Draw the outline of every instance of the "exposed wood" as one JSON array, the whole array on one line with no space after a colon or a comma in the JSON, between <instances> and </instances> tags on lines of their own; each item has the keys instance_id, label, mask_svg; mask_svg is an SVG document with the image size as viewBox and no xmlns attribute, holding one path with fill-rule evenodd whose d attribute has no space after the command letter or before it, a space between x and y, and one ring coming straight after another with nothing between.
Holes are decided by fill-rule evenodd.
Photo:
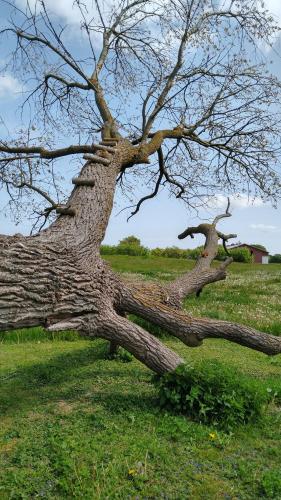
<instances>
[{"instance_id":1,"label":"exposed wood","mask_svg":"<svg viewBox=\"0 0 281 500\"><path fill-rule=\"evenodd\" d=\"M97 155L85 154L83 157L85 160L93 162L100 163L105 165L109 165L110 164L110 160L109 159L98 156Z\"/></svg>"},{"instance_id":2,"label":"exposed wood","mask_svg":"<svg viewBox=\"0 0 281 500\"><path fill-rule=\"evenodd\" d=\"M91 187L95 186L95 179L92 179L84 178L77 177L72 179L72 184L76 185L77 186L87 186Z\"/></svg>"}]
</instances>

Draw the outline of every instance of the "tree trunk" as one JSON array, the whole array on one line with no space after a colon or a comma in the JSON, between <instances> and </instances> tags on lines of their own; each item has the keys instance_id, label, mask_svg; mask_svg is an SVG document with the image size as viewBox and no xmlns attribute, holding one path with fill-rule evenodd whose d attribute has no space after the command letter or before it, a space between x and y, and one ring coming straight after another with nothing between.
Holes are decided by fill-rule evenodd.
<instances>
[{"instance_id":1,"label":"tree trunk","mask_svg":"<svg viewBox=\"0 0 281 500\"><path fill-rule=\"evenodd\" d=\"M99 311L105 302L113 303L120 286L118 278L112 273L104 261L100 258L99 249L104 236L112 208L116 179L120 169L120 155L116 154L109 165L87 162L80 174L80 178L94 180L94 186L75 186L66 205L75 211L75 216L60 215L48 229L33 237L0 237L0 329L4 330L14 328L39 325L48 325L67 317L82 315L86 313ZM106 154L107 158L112 155Z\"/></svg>"},{"instance_id":2,"label":"tree trunk","mask_svg":"<svg viewBox=\"0 0 281 500\"><path fill-rule=\"evenodd\" d=\"M101 258L99 251L111 213L117 177L125 164L146 161L150 153L147 145L137 157L137 150L125 141L116 141L113 150L107 147L87 162L83 168L67 203L68 211L63 212L48 229L32 237L12 236L0 236L0 330L42 325L51 330L74 329L84 335L102 337L125 348L151 369L159 374L175 369L183 360L153 336L124 317L126 312L132 312L164 328L192 347L200 345L205 337L221 337L269 354L281 353L281 339L235 324L191 317L181 310L181 302L186 295L199 291L207 284L224 278L229 259L217 269L209 268L215 255L219 236L214 225L201 225L196 228L190 228L189 234L202 231L206 236L206 249L193 270L166 287L150 283L124 283Z\"/></svg>"}]
</instances>

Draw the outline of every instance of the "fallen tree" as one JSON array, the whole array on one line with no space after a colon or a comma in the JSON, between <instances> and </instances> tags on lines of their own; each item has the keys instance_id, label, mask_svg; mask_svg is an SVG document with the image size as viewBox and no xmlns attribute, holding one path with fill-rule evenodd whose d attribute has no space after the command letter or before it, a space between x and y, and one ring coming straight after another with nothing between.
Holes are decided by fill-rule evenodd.
<instances>
[{"instance_id":1,"label":"fallen tree","mask_svg":"<svg viewBox=\"0 0 281 500\"><path fill-rule=\"evenodd\" d=\"M161 185L168 185L174 195L193 205L196 199L206 201L219 188L230 189L235 181L235 190L245 181L265 195L278 194L278 177L274 169L277 158L275 116L270 106L278 99L279 82L248 61L245 53L240 58L241 47L235 49L237 41L251 45L255 38L267 40L275 29L267 13L248 0L242 8L232 0L224 9L212 2L172 1L174 12L170 17L170 3L138 0L132 2L122 1L106 14L97 3L93 17L80 2L75 1L91 51L90 57L82 62L65 45L64 32L47 8L47 2L37 2L37 11L28 6L26 11L15 9L10 25L2 31L2 36L14 37L17 44L12 63L19 58L32 73L37 83L30 93L40 110L43 124L50 127L55 137L60 125L73 126L73 135L85 125L88 143L52 148L44 145L44 129L37 145L31 129L14 140L2 140L0 144L0 180L15 203L20 203L25 193L31 192L49 204L38 215L44 220L55 214L54 220L44 229L31 236L0 236L0 330L6 330L40 325L52 331L71 329L90 337L100 337L125 348L155 372L160 374L174 369L184 361L158 339L126 318L126 313L133 313L163 328L191 347L199 347L206 338L221 338L273 355L281 353L281 339L239 324L191 316L181 308L184 298L191 294L200 294L204 286L225 278L230 257L217 267L211 267L220 241L225 245L232 236L223 234L216 226L222 218L230 216L229 209L210 223L187 228L178 238L183 238L201 234L205 236L205 246L193 269L168 285L145 282L124 282L99 256L112 208L117 183L126 190L126 176L140 172L141 166L146 165L145 176L152 177L153 191L138 202L131 214L136 214L144 201L157 195ZM49 190L36 181L47 166L70 155L84 155L85 162L76 178L72 178L73 190L64 205L52 198ZM123 89L135 94L137 88L136 110L140 109L141 125L132 114L129 128L124 116L129 110L124 103ZM93 43L93 32L102 33L102 46ZM90 75L86 70L90 61L95 65ZM113 110L119 97L119 118ZM153 36L148 30L150 22L155 23ZM157 127L165 121L166 128ZM98 140L92 142L94 133ZM171 39L164 39L169 32Z\"/></svg>"}]
</instances>

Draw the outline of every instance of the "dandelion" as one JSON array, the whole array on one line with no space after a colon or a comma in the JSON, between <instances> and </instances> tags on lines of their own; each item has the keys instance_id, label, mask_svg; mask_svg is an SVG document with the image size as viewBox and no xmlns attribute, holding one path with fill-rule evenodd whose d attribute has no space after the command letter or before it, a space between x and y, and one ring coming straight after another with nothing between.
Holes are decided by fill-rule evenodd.
<instances>
[{"instance_id":1,"label":"dandelion","mask_svg":"<svg viewBox=\"0 0 281 500\"><path fill-rule=\"evenodd\" d=\"M210 433L209 436L210 440L215 440L217 438L217 434L215 433Z\"/></svg>"},{"instance_id":2,"label":"dandelion","mask_svg":"<svg viewBox=\"0 0 281 500\"><path fill-rule=\"evenodd\" d=\"M131 477L137 475L137 470L135 469L129 469L128 471L128 475Z\"/></svg>"}]
</instances>

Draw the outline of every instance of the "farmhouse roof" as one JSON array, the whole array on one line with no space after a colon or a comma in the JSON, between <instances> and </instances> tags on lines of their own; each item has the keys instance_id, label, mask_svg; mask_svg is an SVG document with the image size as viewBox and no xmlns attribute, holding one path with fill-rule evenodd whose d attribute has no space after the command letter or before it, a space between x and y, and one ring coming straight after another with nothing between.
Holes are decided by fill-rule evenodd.
<instances>
[{"instance_id":1,"label":"farmhouse roof","mask_svg":"<svg viewBox=\"0 0 281 500\"><path fill-rule=\"evenodd\" d=\"M258 251L264 254L265 255L269 255L269 253L268 251L261 248L257 246L245 243L240 243L238 244L234 244L229 247L230 249L234 248L245 247Z\"/></svg>"}]
</instances>

